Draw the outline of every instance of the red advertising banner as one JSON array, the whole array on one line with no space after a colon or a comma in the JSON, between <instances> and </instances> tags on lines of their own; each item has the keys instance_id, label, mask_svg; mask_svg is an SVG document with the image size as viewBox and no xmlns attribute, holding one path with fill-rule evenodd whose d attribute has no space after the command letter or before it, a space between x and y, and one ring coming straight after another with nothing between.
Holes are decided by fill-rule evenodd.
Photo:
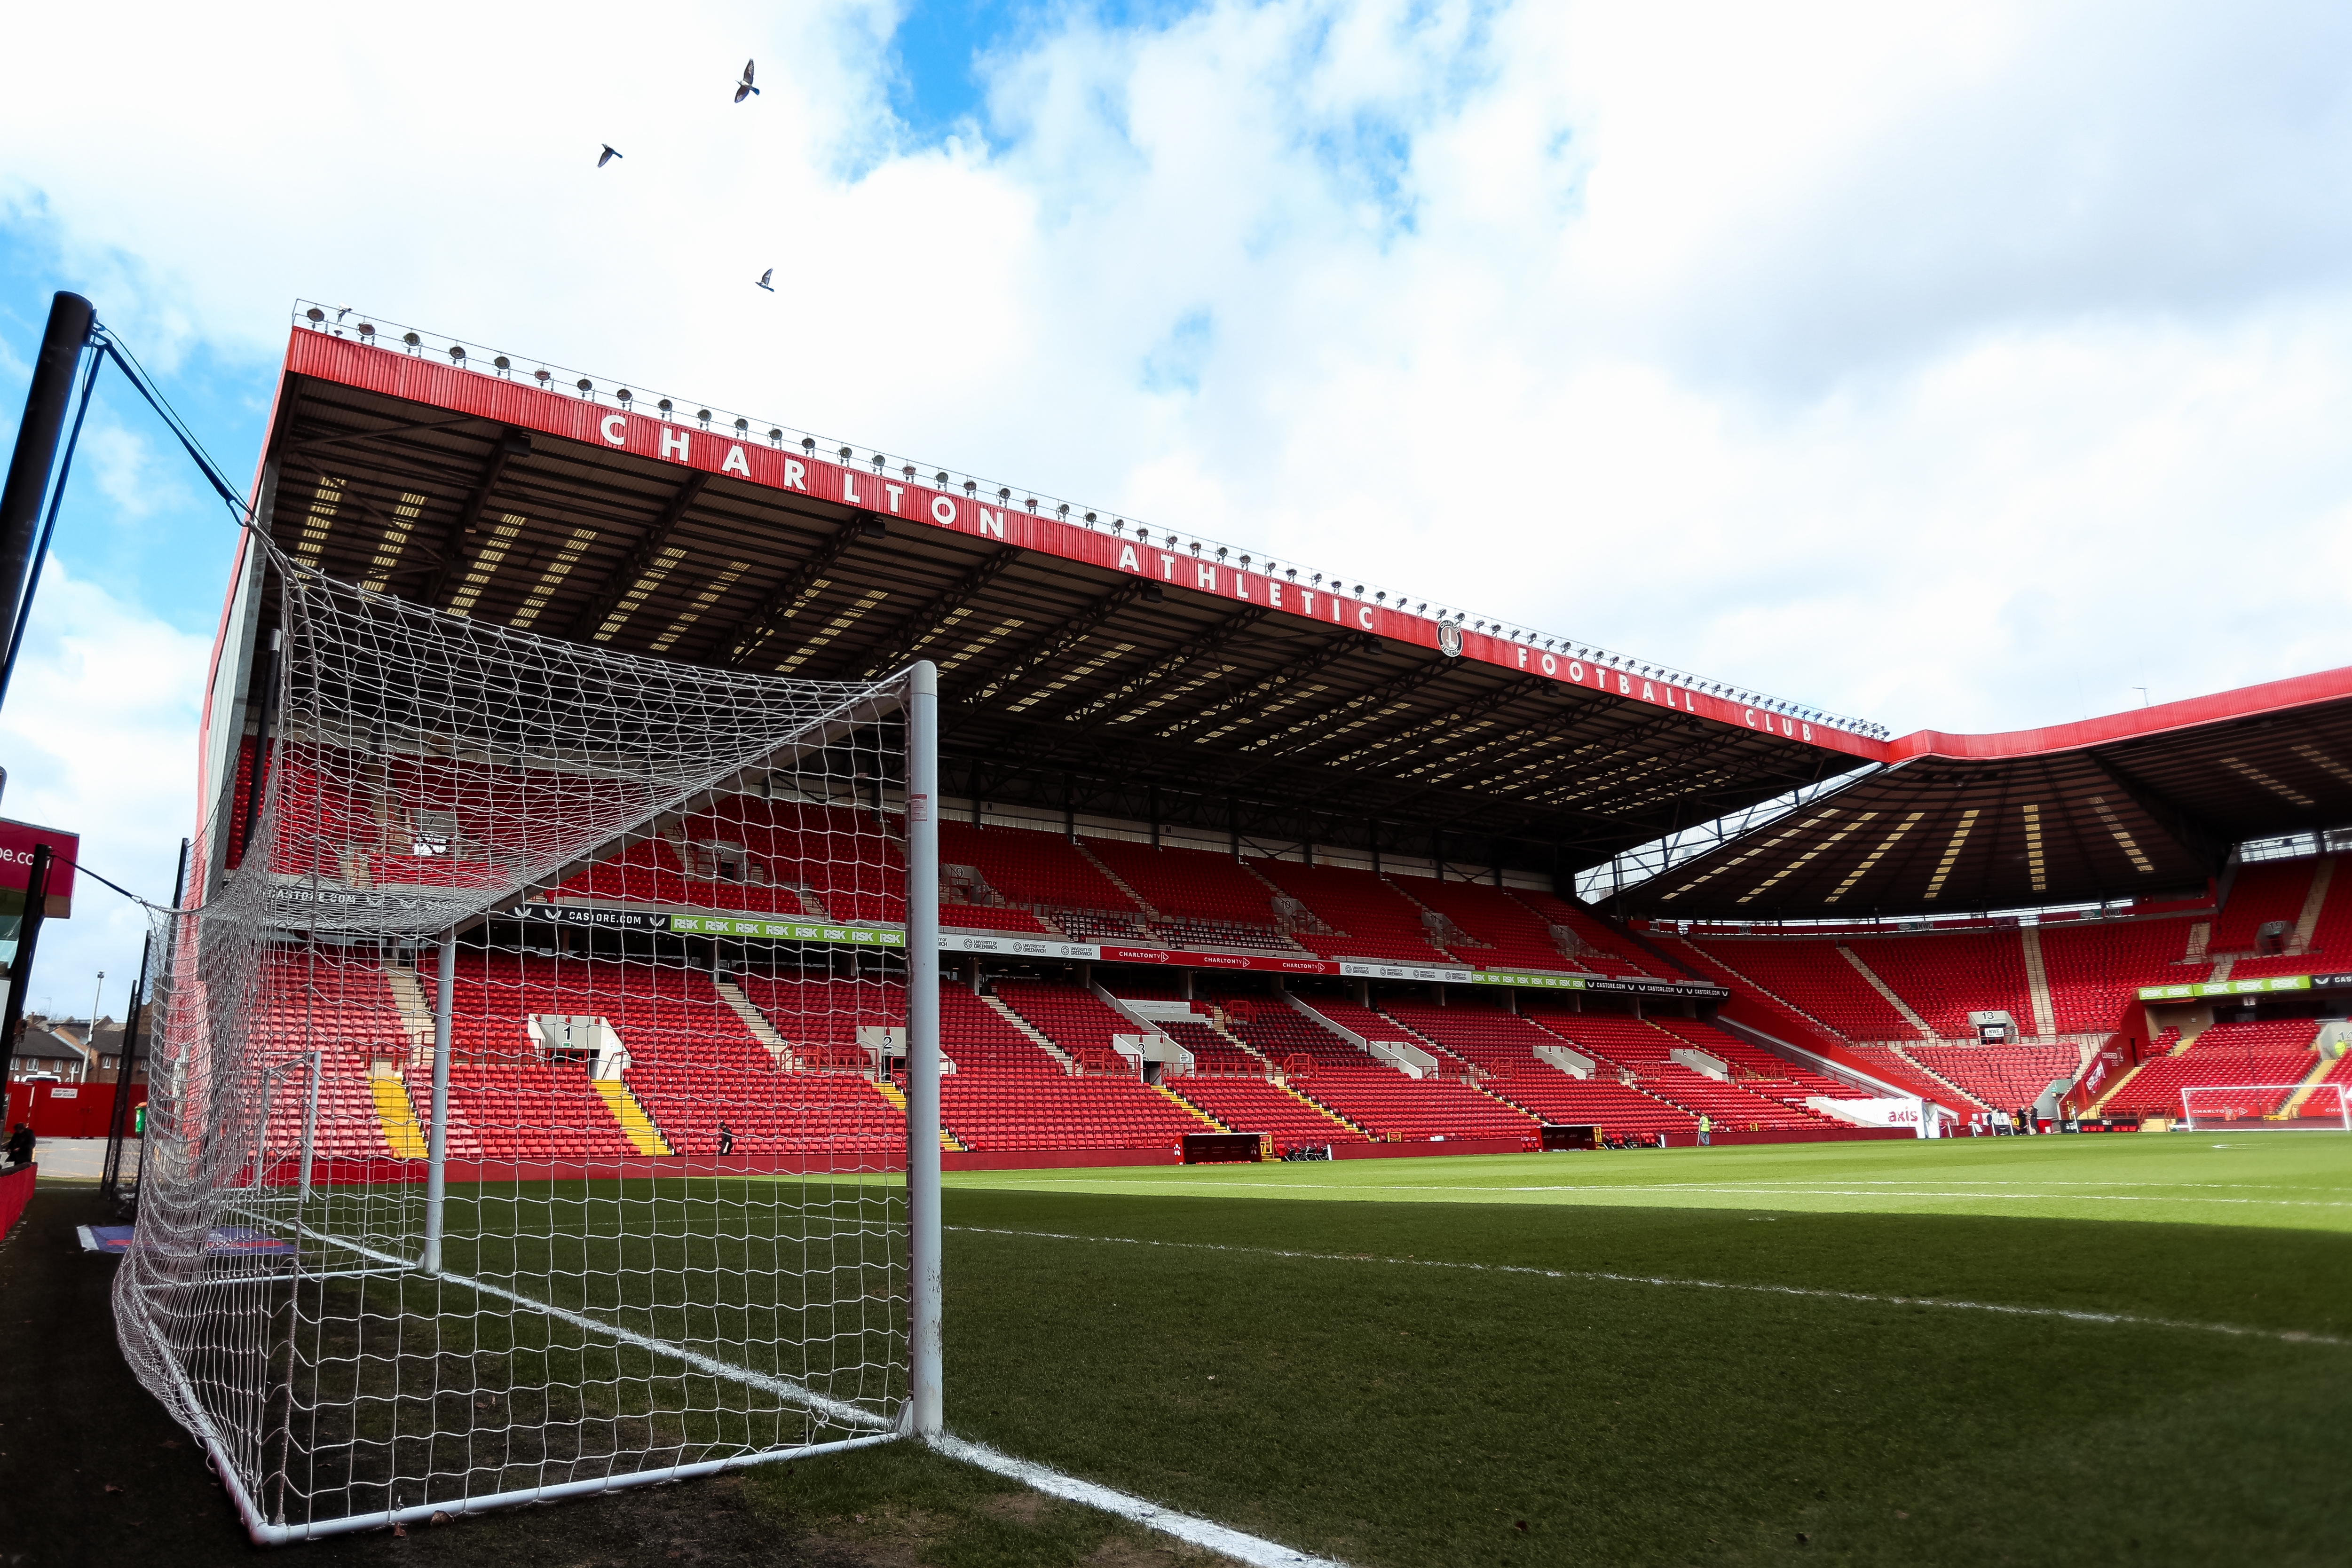
<instances>
[{"instance_id":1,"label":"red advertising banner","mask_svg":"<svg viewBox=\"0 0 2352 1568\"><path fill-rule=\"evenodd\" d=\"M289 345L286 370L848 507L1086 563L1141 579L1263 607L1271 612L1440 651L1550 682L1581 686L1877 761L1888 751L1883 741L1469 629L1316 587L1308 587L1160 543L1139 526L1118 533L1028 510L1024 500L929 487L904 470L832 463L801 448L775 447L753 433L670 422L580 396L298 327ZM1472 478L1465 506L1508 505L1499 481Z\"/></svg>"},{"instance_id":2,"label":"red advertising banner","mask_svg":"<svg viewBox=\"0 0 2352 1568\"><path fill-rule=\"evenodd\" d=\"M45 906L45 918L69 918L79 841L78 834L0 818L0 916L13 917L22 914L35 846L46 842L53 852Z\"/></svg>"}]
</instances>

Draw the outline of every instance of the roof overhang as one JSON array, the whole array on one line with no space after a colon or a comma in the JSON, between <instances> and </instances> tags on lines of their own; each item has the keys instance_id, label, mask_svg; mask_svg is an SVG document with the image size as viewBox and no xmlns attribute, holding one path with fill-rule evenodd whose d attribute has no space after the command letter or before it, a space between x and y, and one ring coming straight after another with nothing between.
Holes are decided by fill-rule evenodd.
<instances>
[{"instance_id":1,"label":"roof overhang","mask_svg":"<svg viewBox=\"0 0 2352 1568\"><path fill-rule=\"evenodd\" d=\"M1612 655L1605 662L1422 614L1234 553L895 465L673 410L659 414L507 372L299 327L291 336L264 465L264 525L282 550L336 577L502 625L688 662L836 680L877 675L925 657L942 672L943 789L953 795L1230 831L1249 839L1366 844L1569 873L1631 847L1884 758L1885 741ZM275 614L265 593L245 635L266 633Z\"/></svg>"},{"instance_id":2,"label":"roof overhang","mask_svg":"<svg viewBox=\"0 0 2352 1568\"><path fill-rule=\"evenodd\" d=\"M1654 917L1757 920L1912 915L2167 897L2205 886L2238 845L2252 840L2326 831L2352 822L2352 666L2048 728L1985 736L1916 732L1889 745L1889 766L1625 893L1625 907Z\"/></svg>"}]
</instances>

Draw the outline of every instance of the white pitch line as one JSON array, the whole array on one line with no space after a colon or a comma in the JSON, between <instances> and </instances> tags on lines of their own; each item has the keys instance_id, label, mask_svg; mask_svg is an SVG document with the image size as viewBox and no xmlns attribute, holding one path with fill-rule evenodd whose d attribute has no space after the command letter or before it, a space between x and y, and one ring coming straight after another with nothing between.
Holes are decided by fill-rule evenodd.
<instances>
[{"instance_id":1,"label":"white pitch line","mask_svg":"<svg viewBox=\"0 0 2352 1568\"><path fill-rule=\"evenodd\" d=\"M948 1225L946 1230L972 1234L1261 1256L1290 1260L1442 1269L1556 1280L1716 1291L1825 1300L1864 1304L1917 1306L2097 1324L2191 1332L2289 1343L2352 1348L2352 1339L2304 1331L2276 1330L2090 1311L1856 1292L1824 1289L1483 1263L1454 1260L1391 1258L1371 1254L1330 1254L1289 1249Z\"/></svg>"},{"instance_id":2,"label":"white pitch line","mask_svg":"<svg viewBox=\"0 0 2352 1568\"><path fill-rule=\"evenodd\" d=\"M1989 1193L1979 1190L1908 1191L1892 1192L1832 1186L1680 1184L1612 1184L1492 1186L1442 1185L1247 1182L1213 1184L1160 1180L1122 1180L1119 1191L1153 1187L1197 1197L1224 1197L1272 1191L1326 1191L1352 1193L1434 1193L1458 1197L1566 1194L1605 1196L1625 1195L1824 1197L1951 1201L2071 1201L2198 1204L2289 1207L2352 1208L2352 1202L2126 1194L2008 1192ZM1023 1191L1063 1187L1094 1191L1100 1184L1085 1177L1020 1183Z\"/></svg>"},{"instance_id":3,"label":"white pitch line","mask_svg":"<svg viewBox=\"0 0 2352 1568\"><path fill-rule=\"evenodd\" d=\"M1138 1497L1072 1477L967 1439L942 1437L930 1440L934 1450L1020 1482L1038 1491L1101 1511L1221 1553L1257 1568L1346 1568L1345 1563L1307 1553L1234 1530L1206 1519L1168 1509Z\"/></svg>"}]
</instances>

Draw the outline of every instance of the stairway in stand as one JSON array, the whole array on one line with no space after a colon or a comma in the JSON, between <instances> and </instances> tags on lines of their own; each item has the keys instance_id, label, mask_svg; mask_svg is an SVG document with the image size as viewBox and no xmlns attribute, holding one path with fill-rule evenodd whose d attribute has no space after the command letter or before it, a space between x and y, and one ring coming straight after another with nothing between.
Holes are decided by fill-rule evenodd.
<instances>
[{"instance_id":1,"label":"stairway in stand","mask_svg":"<svg viewBox=\"0 0 2352 1568\"><path fill-rule=\"evenodd\" d=\"M903 1113L907 1107L906 1096L895 1082L887 1079L876 1081L874 1085L881 1096ZM940 1132L940 1142L942 1152L965 1152L966 1147L943 1124Z\"/></svg>"},{"instance_id":2,"label":"stairway in stand","mask_svg":"<svg viewBox=\"0 0 2352 1568\"><path fill-rule=\"evenodd\" d=\"M384 1076L369 1080L377 1117L386 1141L395 1156L405 1159L428 1159L430 1149L403 1081L397 1077Z\"/></svg>"},{"instance_id":3,"label":"stairway in stand","mask_svg":"<svg viewBox=\"0 0 2352 1568\"><path fill-rule=\"evenodd\" d=\"M676 1153L661 1135L641 1104L625 1084L619 1080L593 1080L591 1085L636 1151L641 1155L667 1156Z\"/></svg>"}]
</instances>

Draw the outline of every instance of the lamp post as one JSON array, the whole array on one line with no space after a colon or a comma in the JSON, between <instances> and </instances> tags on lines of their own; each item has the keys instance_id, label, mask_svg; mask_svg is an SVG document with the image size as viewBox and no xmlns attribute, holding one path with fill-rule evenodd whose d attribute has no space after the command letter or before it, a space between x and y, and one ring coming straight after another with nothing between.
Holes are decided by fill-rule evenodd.
<instances>
[{"instance_id":1,"label":"lamp post","mask_svg":"<svg viewBox=\"0 0 2352 1568\"><path fill-rule=\"evenodd\" d=\"M82 1079L88 1081L94 1066L98 1050L96 1037L105 972L101 970L97 972L92 1008L86 1034Z\"/></svg>"}]
</instances>

